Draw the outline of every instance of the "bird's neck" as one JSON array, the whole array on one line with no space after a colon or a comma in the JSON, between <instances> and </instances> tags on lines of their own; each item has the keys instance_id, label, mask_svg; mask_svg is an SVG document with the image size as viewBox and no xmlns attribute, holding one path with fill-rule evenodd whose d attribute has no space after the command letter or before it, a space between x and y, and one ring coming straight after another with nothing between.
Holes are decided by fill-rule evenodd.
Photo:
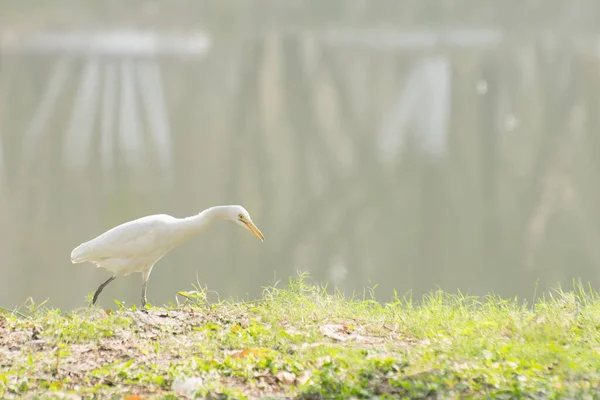
<instances>
[{"instance_id":1,"label":"bird's neck","mask_svg":"<svg viewBox=\"0 0 600 400\"><path fill-rule=\"evenodd\" d=\"M225 218L227 206L216 206L204 210L196 215L181 219L180 221L182 229L186 234L193 234L198 233L209 227L215 219Z\"/></svg>"}]
</instances>

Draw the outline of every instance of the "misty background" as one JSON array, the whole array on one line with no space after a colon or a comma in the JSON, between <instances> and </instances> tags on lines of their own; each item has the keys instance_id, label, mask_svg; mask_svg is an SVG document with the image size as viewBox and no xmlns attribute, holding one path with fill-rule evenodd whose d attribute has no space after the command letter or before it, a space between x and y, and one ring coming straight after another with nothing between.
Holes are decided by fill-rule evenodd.
<instances>
[{"instance_id":1,"label":"misty background","mask_svg":"<svg viewBox=\"0 0 600 400\"><path fill-rule=\"evenodd\" d=\"M528 298L579 279L597 289L600 284L600 34L600 3L593 1L527 1L503 2L441 1L257 1L240 3L223 1L1 1L0 6L0 305L19 306L29 297L64 309L85 306L85 297L110 275L90 264L71 265L70 250L116 225L149 214L164 213L183 218L217 204L243 204L266 237L264 244L232 223L220 222L160 260L149 280L148 301L156 306L175 300L176 291L192 290L196 282L223 297L252 298L260 295L263 287L308 270L312 280L351 293L376 284L380 300L411 292L415 298L435 289ZM138 304L141 275L133 274L106 287L98 305L113 306L113 299Z\"/></svg>"}]
</instances>

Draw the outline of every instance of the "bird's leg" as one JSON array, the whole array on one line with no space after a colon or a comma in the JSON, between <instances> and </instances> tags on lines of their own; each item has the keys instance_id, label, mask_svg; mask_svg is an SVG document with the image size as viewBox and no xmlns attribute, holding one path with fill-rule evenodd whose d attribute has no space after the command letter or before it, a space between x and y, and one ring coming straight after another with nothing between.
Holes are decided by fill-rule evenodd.
<instances>
[{"instance_id":1,"label":"bird's leg","mask_svg":"<svg viewBox=\"0 0 600 400\"><path fill-rule=\"evenodd\" d=\"M106 286L116 278L115 276L112 276L109 278L99 286L94 294L92 302L90 306L94 305L96 302L99 295Z\"/></svg>"},{"instance_id":2,"label":"bird's leg","mask_svg":"<svg viewBox=\"0 0 600 400\"><path fill-rule=\"evenodd\" d=\"M146 309L147 299L146 293L148 280L152 269L152 266L151 268L147 270L142 272L142 278L143 280L141 298L141 302L143 310L145 310Z\"/></svg>"},{"instance_id":3,"label":"bird's leg","mask_svg":"<svg viewBox=\"0 0 600 400\"><path fill-rule=\"evenodd\" d=\"M141 302L142 308L144 309L146 308L147 300L146 294L147 286L147 281L144 281L142 285Z\"/></svg>"}]
</instances>

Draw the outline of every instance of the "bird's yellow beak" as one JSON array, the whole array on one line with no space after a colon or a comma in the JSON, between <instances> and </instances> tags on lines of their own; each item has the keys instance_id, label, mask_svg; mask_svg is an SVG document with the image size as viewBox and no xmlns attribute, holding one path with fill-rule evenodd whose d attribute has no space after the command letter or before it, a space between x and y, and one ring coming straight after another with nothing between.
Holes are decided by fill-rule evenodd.
<instances>
[{"instance_id":1,"label":"bird's yellow beak","mask_svg":"<svg viewBox=\"0 0 600 400\"><path fill-rule=\"evenodd\" d=\"M242 221L248 230L254 234L261 242L264 241L264 236L260 230L252 221L242 220Z\"/></svg>"}]
</instances>

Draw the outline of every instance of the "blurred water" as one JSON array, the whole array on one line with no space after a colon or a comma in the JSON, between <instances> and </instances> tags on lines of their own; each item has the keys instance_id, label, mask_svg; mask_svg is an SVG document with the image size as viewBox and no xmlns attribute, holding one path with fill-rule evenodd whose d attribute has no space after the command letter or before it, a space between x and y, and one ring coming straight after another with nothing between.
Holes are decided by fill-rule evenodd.
<instances>
[{"instance_id":1,"label":"blurred water","mask_svg":"<svg viewBox=\"0 0 600 400\"><path fill-rule=\"evenodd\" d=\"M153 270L147 294L154 305L174 301L176 291L189 290L197 282L224 297L255 297L264 286L308 270L315 280L352 292L374 284L381 299L411 291L416 296L435 288L526 297L579 278L598 287L600 199L596 176L599 164L600 137L598 133L599 75L598 38L589 15L598 5L581 2L567 13L554 2L549 2L543 19L513 18L503 5L463 9L449 1L438 9L407 1L400 12L396 3L334 2L333 8L265 2L253 9L182 2L170 9L156 2L119 3L57 2L41 7L35 1L0 5L0 254L0 305L18 306L29 296L65 308L84 306L84 297L109 276L89 264L70 265L70 249L119 223L155 212L187 217L215 204L243 204L266 236L264 244L232 224L220 223L165 257ZM141 278L136 275L117 280L104 291L98 303L108 307L114 299L137 303Z\"/></svg>"}]
</instances>

